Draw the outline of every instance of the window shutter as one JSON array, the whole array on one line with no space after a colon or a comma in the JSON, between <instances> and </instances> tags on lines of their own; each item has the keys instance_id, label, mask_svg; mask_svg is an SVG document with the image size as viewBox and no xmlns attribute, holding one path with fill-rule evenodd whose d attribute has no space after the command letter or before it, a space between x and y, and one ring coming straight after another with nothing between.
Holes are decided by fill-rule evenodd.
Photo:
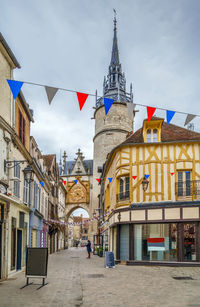
<instances>
[{"instance_id":1,"label":"window shutter","mask_svg":"<svg viewBox=\"0 0 200 307\"><path fill-rule=\"evenodd\" d=\"M14 177L17 177L17 173L16 164L16 160L14 158Z\"/></svg>"},{"instance_id":2,"label":"window shutter","mask_svg":"<svg viewBox=\"0 0 200 307\"><path fill-rule=\"evenodd\" d=\"M26 128L25 130L26 126L26 122L24 118L23 119L23 136L22 141L25 146L25 136Z\"/></svg>"},{"instance_id":3,"label":"window shutter","mask_svg":"<svg viewBox=\"0 0 200 307\"><path fill-rule=\"evenodd\" d=\"M33 183L32 181L29 185L29 205L33 204L32 203L32 183Z\"/></svg>"},{"instance_id":4,"label":"window shutter","mask_svg":"<svg viewBox=\"0 0 200 307\"><path fill-rule=\"evenodd\" d=\"M34 208L36 208L36 183L34 181Z\"/></svg>"},{"instance_id":5,"label":"window shutter","mask_svg":"<svg viewBox=\"0 0 200 307\"><path fill-rule=\"evenodd\" d=\"M39 197L38 202L39 206L38 207L39 212L40 210L40 203L41 189L39 187L38 190L39 194L38 192L38 199Z\"/></svg>"},{"instance_id":6,"label":"window shutter","mask_svg":"<svg viewBox=\"0 0 200 307\"><path fill-rule=\"evenodd\" d=\"M25 198L26 192L26 185L25 187L26 183L24 178L23 194L23 201L26 202L26 198L25 200L26 196Z\"/></svg>"}]
</instances>

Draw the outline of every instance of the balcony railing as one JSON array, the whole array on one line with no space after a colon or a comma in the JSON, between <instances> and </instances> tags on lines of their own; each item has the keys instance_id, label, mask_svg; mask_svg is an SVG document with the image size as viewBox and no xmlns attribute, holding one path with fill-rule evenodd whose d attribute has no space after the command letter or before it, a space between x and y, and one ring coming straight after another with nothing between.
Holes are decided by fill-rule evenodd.
<instances>
[{"instance_id":1,"label":"balcony railing","mask_svg":"<svg viewBox=\"0 0 200 307\"><path fill-rule=\"evenodd\" d=\"M130 192L128 191L124 191L126 192L122 192L118 194L117 195L117 200L118 202L121 201L128 199L129 199L130 195Z\"/></svg>"},{"instance_id":2,"label":"balcony railing","mask_svg":"<svg viewBox=\"0 0 200 307\"><path fill-rule=\"evenodd\" d=\"M200 195L200 180L195 180L191 181L190 180L186 181L179 181L175 183L175 192L178 197L190 197Z\"/></svg>"}]
</instances>

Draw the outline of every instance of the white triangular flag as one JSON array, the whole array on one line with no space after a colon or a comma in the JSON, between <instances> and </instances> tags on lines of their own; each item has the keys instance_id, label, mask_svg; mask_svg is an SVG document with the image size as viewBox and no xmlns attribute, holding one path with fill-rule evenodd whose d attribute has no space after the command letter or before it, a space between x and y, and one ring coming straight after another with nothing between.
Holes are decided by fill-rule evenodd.
<instances>
[{"instance_id":1,"label":"white triangular flag","mask_svg":"<svg viewBox=\"0 0 200 307\"><path fill-rule=\"evenodd\" d=\"M196 117L196 115L190 114L188 114L186 118L184 126L185 126Z\"/></svg>"},{"instance_id":2,"label":"white triangular flag","mask_svg":"<svg viewBox=\"0 0 200 307\"><path fill-rule=\"evenodd\" d=\"M49 104L51 104L51 102L53 99L58 90L58 88L53 87L45 86L46 93L48 98Z\"/></svg>"}]
</instances>

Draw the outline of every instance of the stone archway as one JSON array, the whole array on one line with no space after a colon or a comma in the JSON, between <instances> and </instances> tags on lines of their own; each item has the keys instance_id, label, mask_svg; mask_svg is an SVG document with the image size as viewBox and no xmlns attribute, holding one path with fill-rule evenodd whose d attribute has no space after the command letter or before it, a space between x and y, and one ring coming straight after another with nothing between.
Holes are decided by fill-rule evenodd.
<instances>
[{"instance_id":1,"label":"stone archway","mask_svg":"<svg viewBox=\"0 0 200 307\"><path fill-rule=\"evenodd\" d=\"M74 225L70 224L72 222L72 218L71 220L70 217L74 211L78 209L82 209L86 211L88 214L88 220L90 217L89 208L89 204L83 203L75 203L71 204L67 204L66 206L65 213L65 218L66 222L71 222L68 224L67 231L67 246L69 247L76 246L74 245L77 240L80 244L81 247L84 242L85 245L85 241L82 240L86 240L82 235L87 233L87 235L83 236L88 238L90 237L90 233L89 228L87 225L87 223L85 224L81 224L82 226L75 224ZM80 233L82 234L80 237Z\"/></svg>"},{"instance_id":2,"label":"stone archway","mask_svg":"<svg viewBox=\"0 0 200 307\"><path fill-rule=\"evenodd\" d=\"M66 220L67 222L69 218L69 217L72 213L74 211L77 209L84 209L88 214L90 218L89 207L89 205L87 204L82 203L80 204L67 204L65 212Z\"/></svg>"}]
</instances>

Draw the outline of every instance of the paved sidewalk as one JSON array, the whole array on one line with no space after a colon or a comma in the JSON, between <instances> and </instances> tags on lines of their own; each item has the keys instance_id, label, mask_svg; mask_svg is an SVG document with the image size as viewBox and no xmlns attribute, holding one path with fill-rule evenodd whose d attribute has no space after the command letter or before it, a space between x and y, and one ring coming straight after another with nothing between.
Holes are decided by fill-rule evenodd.
<instances>
[{"instance_id":1,"label":"paved sidewalk","mask_svg":"<svg viewBox=\"0 0 200 307\"><path fill-rule=\"evenodd\" d=\"M115 269L108 269L104 268L104 259L93 255L91 259L86 259L87 254L85 248L73 248L50 255L49 260L47 285L39 290L35 290L40 286L36 285L31 285L21 290L19 289L26 283L24 272L15 274L8 280L0 283L0 307L39 306L43 307L80 306L88 307L91 306L116 306L133 306L152 307L161 306L200 307L200 268L186 268L134 266L117 265ZM181 277L189 277L194 278L191 280L175 280L172 276ZM33 279L34 283L40 283L41 279L37 280Z\"/></svg>"}]
</instances>

